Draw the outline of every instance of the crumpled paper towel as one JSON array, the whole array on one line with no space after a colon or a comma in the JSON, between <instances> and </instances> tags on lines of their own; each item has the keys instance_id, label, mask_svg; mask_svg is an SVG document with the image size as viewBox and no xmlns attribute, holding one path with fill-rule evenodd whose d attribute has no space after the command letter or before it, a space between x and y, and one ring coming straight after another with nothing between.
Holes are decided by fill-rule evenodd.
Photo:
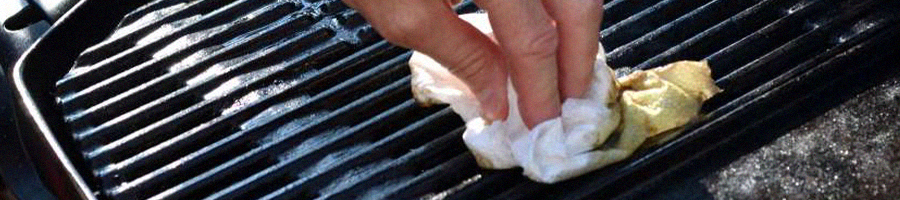
<instances>
[{"instance_id":1,"label":"crumpled paper towel","mask_svg":"<svg viewBox=\"0 0 900 200\"><path fill-rule=\"evenodd\" d=\"M506 121L489 122L480 117L479 104L472 92L462 81L437 62L425 55L417 52L413 54L409 62L412 74L412 86L414 97L422 104L446 103L466 121L466 129L462 138L482 168L505 169L520 166L527 177L538 182L552 183L574 177L627 158L648 138L664 132L668 133L682 126L696 116L703 101L720 91L710 77L710 71L705 62L682 61L652 70L635 72L616 81L611 69L607 66L604 51L600 45L590 88L581 98L568 98L561 104L561 116L541 123L529 130L522 120L517 107L515 90L508 84L509 114ZM482 32L490 36L492 31L485 13L461 15L460 18L472 24ZM663 140L671 139L675 134L668 134ZM611 145L605 145L608 139L614 141Z\"/></svg>"}]
</instances>

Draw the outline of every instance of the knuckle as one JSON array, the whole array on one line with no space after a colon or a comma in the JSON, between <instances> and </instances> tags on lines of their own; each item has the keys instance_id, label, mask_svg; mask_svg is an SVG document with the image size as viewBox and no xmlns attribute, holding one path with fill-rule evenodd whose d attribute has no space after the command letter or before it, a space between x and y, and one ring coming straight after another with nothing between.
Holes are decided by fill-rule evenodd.
<instances>
[{"instance_id":1,"label":"knuckle","mask_svg":"<svg viewBox=\"0 0 900 200\"><path fill-rule=\"evenodd\" d=\"M521 40L514 41L508 45L507 50L515 58L523 58L527 59L531 58L540 57L554 56L558 47L559 39L557 31L552 26L529 32L529 34L523 34Z\"/></svg>"},{"instance_id":2,"label":"knuckle","mask_svg":"<svg viewBox=\"0 0 900 200\"><path fill-rule=\"evenodd\" d=\"M468 54L464 55L461 59L456 62L455 65L449 68L450 72L461 78L464 81L468 83L472 87L480 87L480 84L489 80L483 80L484 78L491 77L487 73L489 67L491 67L491 58L483 54L475 53L473 54ZM471 89L477 90L476 88Z\"/></svg>"},{"instance_id":3,"label":"knuckle","mask_svg":"<svg viewBox=\"0 0 900 200\"><path fill-rule=\"evenodd\" d=\"M421 30L425 30L424 28L427 24L423 18L417 17L411 17L407 15L397 14L388 18L383 25L381 32L382 35L386 40L403 45L411 45L418 40L414 38L419 38Z\"/></svg>"}]
</instances>

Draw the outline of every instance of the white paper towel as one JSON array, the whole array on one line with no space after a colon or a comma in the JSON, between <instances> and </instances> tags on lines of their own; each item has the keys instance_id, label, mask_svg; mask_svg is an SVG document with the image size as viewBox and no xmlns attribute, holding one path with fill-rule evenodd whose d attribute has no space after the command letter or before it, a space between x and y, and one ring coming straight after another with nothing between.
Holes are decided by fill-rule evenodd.
<instances>
[{"instance_id":1,"label":"white paper towel","mask_svg":"<svg viewBox=\"0 0 900 200\"><path fill-rule=\"evenodd\" d=\"M648 138L682 126L697 114L701 102L719 91L710 78L710 73L704 62L682 62L658 69L637 72L615 81L611 68L607 67L604 50L600 45L590 88L582 98L569 98L562 103L561 116L541 123L529 131L519 115L516 93L512 87L508 85L509 108L510 112L507 121L488 122L480 117L479 104L471 91L463 82L434 60L423 54L417 52L412 55L409 64L412 71L412 83L413 93L417 101L425 104L446 103L466 121L466 130L462 138L482 168L505 169L519 166L523 168L524 174L533 180L546 183L553 183L583 174L626 158ZM493 35L486 14L469 14L459 16L487 35ZM599 148L613 134L618 132L615 144Z\"/></svg>"}]
</instances>

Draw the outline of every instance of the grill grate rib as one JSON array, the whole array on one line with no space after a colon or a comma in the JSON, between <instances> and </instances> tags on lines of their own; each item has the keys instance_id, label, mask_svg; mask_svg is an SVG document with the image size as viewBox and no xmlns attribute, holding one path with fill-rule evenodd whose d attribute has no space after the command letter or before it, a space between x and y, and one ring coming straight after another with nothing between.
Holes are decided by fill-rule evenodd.
<instances>
[{"instance_id":1,"label":"grill grate rib","mask_svg":"<svg viewBox=\"0 0 900 200\"><path fill-rule=\"evenodd\" d=\"M259 15L248 20L238 20L184 36L177 39L158 53L153 55L154 59L140 64L90 86L75 93L64 96L61 101L66 107L83 107L99 103L94 101L109 99L111 94L119 94L121 90L134 87L140 83L147 82L151 78L163 75L167 71L165 66L173 65L188 56L187 52L195 52L202 48L204 52L217 50L223 48L221 43L227 42L221 40L234 37L242 37L237 35L248 29L255 29L254 25L264 24L264 22L277 21L277 17L286 15L290 9L286 4L256 11L247 15L252 16ZM281 29L293 29L299 27L289 27L297 23L292 23ZM259 38L251 36L242 36L248 38ZM108 87L113 84L120 87ZM292 18L296 16L289 16L285 18ZM199 40L193 38L204 38Z\"/></svg>"},{"instance_id":2,"label":"grill grate rib","mask_svg":"<svg viewBox=\"0 0 900 200\"><path fill-rule=\"evenodd\" d=\"M363 198L408 199L422 197L441 197L451 199L489 199L576 198L619 194L612 185L628 185L621 179L662 154L652 149L637 154L641 157L553 186L527 181L518 169L494 171L479 169L460 139L463 123L446 107L419 108L409 92L408 51L385 43L360 16L337 0L250 1L202 0L155 0L124 16L109 38L85 50L76 61L72 70L57 83L59 104L104 199L340 199ZM835 67L862 58L880 42L890 42L884 32L896 32L900 2L873 0L858 2L842 0L809 1L805 0L712 0L694 1L672 0L642 1L613 0L607 3L601 41L607 49L610 65L645 69L681 59L708 59L716 80L726 90L704 106L710 118L688 129L683 137L668 145L674 148L714 131L755 125L733 120L734 116L766 118L784 111L799 100L783 106L762 97L773 95L803 99L812 97L792 94L788 91L816 90L824 77L846 69ZM467 2L457 7L458 13L478 10L473 3Z\"/></svg>"},{"instance_id":3,"label":"grill grate rib","mask_svg":"<svg viewBox=\"0 0 900 200\"><path fill-rule=\"evenodd\" d=\"M345 107L342 111L333 111L333 113L347 112L354 106L359 106L362 102L361 100L354 104L346 105L329 102L334 101L338 98L348 98L346 99L359 98L352 96L340 96L336 97L332 96L342 92L352 91L353 86L363 84L366 78L391 69L389 65L373 68L371 73L364 73L359 77L344 82L340 85L323 92L316 97L313 97L302 105L309 105L315 103L319 106L301 106L294 110L279 113L278 115L283 116L303 116L303 113L312 111L316 113L321 112L323 108L328 111L328 107L339 106ZM276 121L267 123L266 124L271 126L257 126L243 127L240 133L234 134L237 136L242 136L243 140L231 140L231 138L227 138L191 154L203 157L208 157L217 150L204 151L204 149L221 148L229 148L218 144L228 141L233 145L237 145L257 134L253 133L265 132L265 129L272 129L272 123L281 123ZM369 95L368 99L376 98L373 95L383 95L392 92L383 89L378 92ZM172 171L168 170L157 170L164 175L175 173L174 171L184 170L187 168L180 168ZM161 177L153 175L153 180L162 181L168 176ZM176 166L183 166L188 164L180 161L175 161ZM402 68L400 67L393 67L393 71L400 73ZM190 157L186 157L181 160L200 162L198 159L184 159ZM402 85L393 84L393 89L398 90ZM284 117L279 117L278 120L282 121L286 121ZM201 163L193 163L195 165ZM324 124L327 126L331 124ZM401 83L399 80L397 83Z\"/></svg>"},{"instance_id":4,"label":"grill grate rib","mask_svg":"<svg viewBox=\"0 0 900 200\"><path fill-rule=\"evenodd\" d=\"M703 4L703 1L677 0L663 0L650 7L632 15L625 19L601 31L601 40L605 48L610 49L615 49L632 41L657 27L663 26L679 16L690 11ZM615 66L620 66L622 65L609 60L609 64Z\"/></svg>"},{"instance_id":5,"label":"grill grate rib","mask_svg":"<svg viewBox=\"0 0 900 200\"><path fill-rule=\"evenodd\" d=\"M183 16L186 18L177 18L166 20L160 20L160 24L154 24L162 28L148 34L144 37L152 37L151 42L144 42L147 44L141 44L142 39L134 38L128 42L135 46L124 50L118 49L110 49L105 52L113 55L96 63L86 66L77 66L58 82L58 86L62 91L76 90L86 85L95 83L111 74L118 73L118 70L126 69L130 66L150 58L148 55L152 55L152 51L175 40L180 36L191 32L195 32L222 23L223 19L241 15L242 11L251 10L264 2L256 1L238 1L227 5L201 17L188 18L191 16L197 16L197 13L193 15ZM158 28L149 24L144 27L153 28ZM160 37L163 33L165 37Z\"/></svg>"},{"instance_id":6,"label":"grill grate rib","mask_svg":"<svg viewBox=\"0 0 900 200\"><path fill-rule=\"evenodd\" d=\"M625 66L632 66L645 60L652 56L660 53L664 50L677 45L689 37L733 15L758 1L742 0L735 1L711 1L684 15L630 42L614 49L608 53L610 57L617 57L618 62ZM650 66L660 66L658 64Z\"/></svg>"}]
</instances>

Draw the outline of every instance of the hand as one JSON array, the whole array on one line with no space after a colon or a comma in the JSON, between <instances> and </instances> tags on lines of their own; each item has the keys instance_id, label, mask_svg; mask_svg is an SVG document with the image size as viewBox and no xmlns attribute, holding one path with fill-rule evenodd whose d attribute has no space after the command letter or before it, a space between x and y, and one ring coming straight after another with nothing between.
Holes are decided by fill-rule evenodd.
<instances>
[{"instance_id":1,"label":"hand","mask_svg":"<svg viewBox=\"0 0 900 200\"><path fill-rule=\"evenodd\" d=\"M530 128L546 120L559 116L561 100L572 97L580 97L587 89L592 78L592 69L597 52L599 31L602 18L602 0L475 0L476 4L487 12L499 45L467 23L458 18L452 7L454 0L343 0L347 5L359 11L385 39L392 43L425 53L445 66L468 85L480 102L484 117L490 120L503 120L508 114L506 78L508 74L518 95L518 105L525 124Z\"/></svg>"}]
</instances>

